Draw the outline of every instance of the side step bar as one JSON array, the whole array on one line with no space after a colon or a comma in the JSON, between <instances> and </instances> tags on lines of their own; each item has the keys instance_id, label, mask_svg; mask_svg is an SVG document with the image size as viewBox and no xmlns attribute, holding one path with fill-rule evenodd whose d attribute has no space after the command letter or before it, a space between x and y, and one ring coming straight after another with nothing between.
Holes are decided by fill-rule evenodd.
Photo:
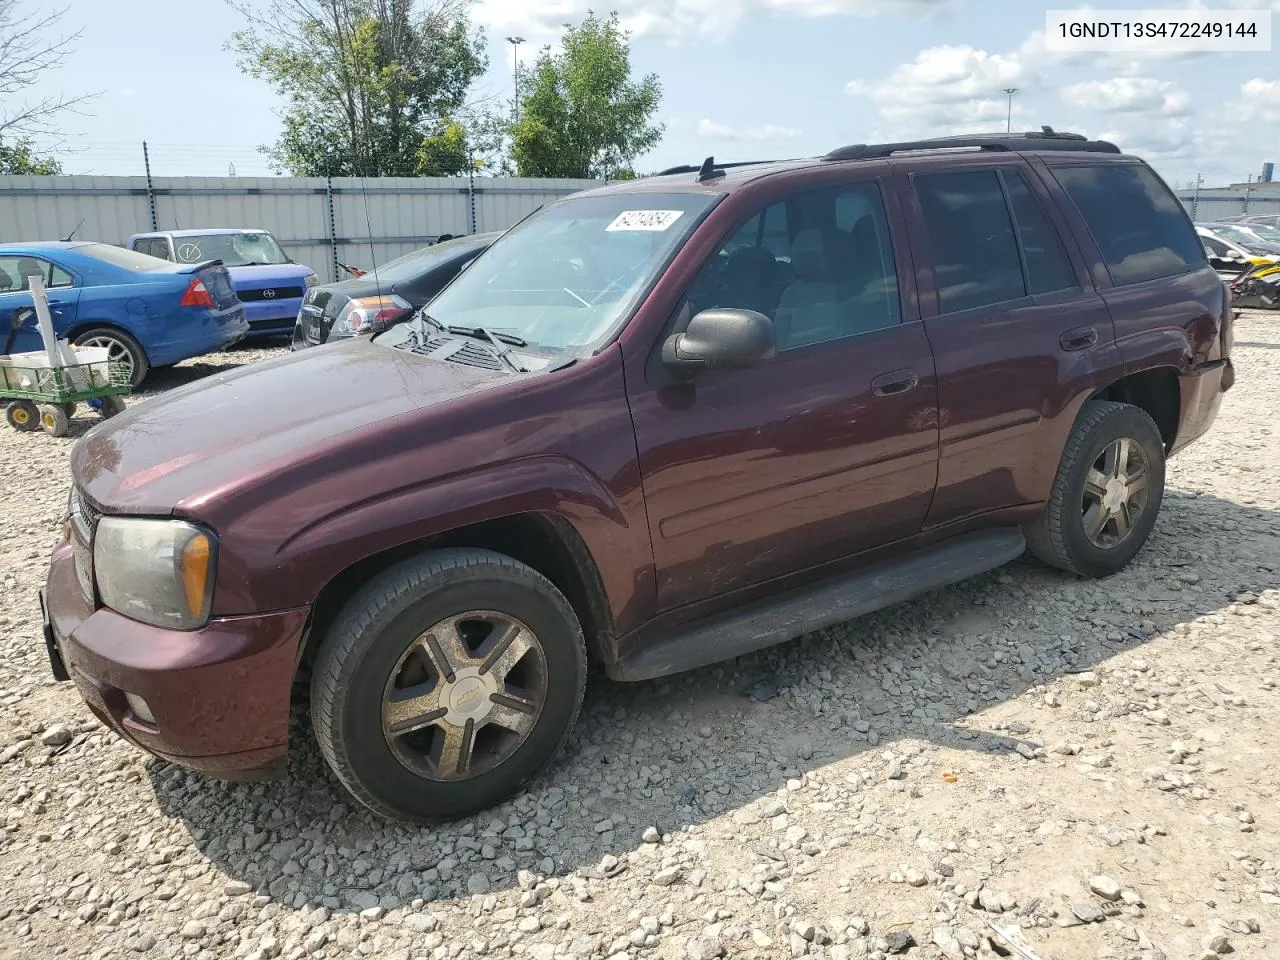
<instances>
[{"instance_id":1,"label":"side step bar","mask_svg":"<svg viewBox=\"0 0 1280 960\"><path fill-rule=\"evenodd\" d=\"M898 603L1004 565L1024 553L1026 543L1019 528L999 528L965 534L919 550L775 596L688 625L680 633L619 662L610 673L613 679L628 681L648 680L726 661Z\"/></svg>"}]
</instances>

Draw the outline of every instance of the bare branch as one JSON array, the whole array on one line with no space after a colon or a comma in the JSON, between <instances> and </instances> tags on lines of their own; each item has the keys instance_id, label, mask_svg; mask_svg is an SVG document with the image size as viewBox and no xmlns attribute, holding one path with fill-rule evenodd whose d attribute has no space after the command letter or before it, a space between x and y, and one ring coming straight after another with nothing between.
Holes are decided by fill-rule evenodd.
<instances>
[{"instance_id":1,"label":"bare branch","mask_svg":"<svg viewBox=\"0 0 1280 960\"><path fill-rule=\"evenodd\" d=\"M50 131L55 118L64 113L72 112L96 98L97 94L47 96L35 101L14 99L48 73L61 66L81 35L81 31L58 36L53 33L66 12L65 8L35 16L27 14L22 10L22 0L0 0L0 136Z\"/></svg>"}]
</instances>

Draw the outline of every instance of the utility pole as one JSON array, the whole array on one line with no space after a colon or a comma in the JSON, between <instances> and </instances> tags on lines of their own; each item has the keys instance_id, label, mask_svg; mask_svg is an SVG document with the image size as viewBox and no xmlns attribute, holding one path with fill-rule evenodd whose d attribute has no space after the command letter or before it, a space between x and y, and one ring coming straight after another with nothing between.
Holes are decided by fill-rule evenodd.
<instances>
[{"instance_id":1,"label":"utility pole","mask_svg":"<svg viewBox=\"0 0 1280 960\"><path fill-rule=\"evenodd\" d=\"M519 121L519 59L518 46L524 42L524 38L519 36L509 36L505 39L513 46L513 56L514 120L517 125Z\"/></svg>"},{"instance_id":2,"label":"utility pole","mask_svg":"<svg viewBox=\"0 0 1280 960\"><path fill-rule=\"evenodd\" d=\"M1006 132L1011 132L1011 111L1013 95L1018 92L1018 88L1004 88L1004 92L1007 96L1007 111Z\"/></svg>"}]
</instances>

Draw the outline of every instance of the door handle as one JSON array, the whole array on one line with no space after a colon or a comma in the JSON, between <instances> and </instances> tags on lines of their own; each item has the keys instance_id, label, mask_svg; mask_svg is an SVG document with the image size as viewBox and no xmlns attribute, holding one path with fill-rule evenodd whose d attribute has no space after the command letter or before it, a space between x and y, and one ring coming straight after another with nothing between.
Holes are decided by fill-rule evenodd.
<instances>
[{"instance_id":1,"label":"door handle","mask_svg":"<svg viewBox=\"0 0 1280 960\"><path fill-rule=\"evenodd\" d=\"M903 394L915 388L919 382L919 377L915 370L903 369L882 374L874 378L871 382L874 396L885 397Z\"/></svg>"},{"instance_id":2,"label":"door handle","mask_svg":"<svg viewBox=\"0 0 1280 960\"><path fill-rule=\"evenodd\" d=\"M1097 343L1098 335L1096 328L1090 327L1083 327L1064 332L1060 338L1060 344L1063 350L1070 351L1075 351L1088 348Z\"/></svg>"}]
</instances>

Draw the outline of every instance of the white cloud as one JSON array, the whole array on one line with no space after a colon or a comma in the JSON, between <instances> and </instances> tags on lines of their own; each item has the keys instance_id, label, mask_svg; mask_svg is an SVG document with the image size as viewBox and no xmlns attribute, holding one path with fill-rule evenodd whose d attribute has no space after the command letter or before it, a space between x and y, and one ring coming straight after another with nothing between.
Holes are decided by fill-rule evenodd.
<instances>
[{"instance_id":1,"label":"white cloud","mask_svg":"<svg viewBox=\"0 0 1280 960\"><path fill-rule=\"evenodd\" d=\"M635 37L658 37L674 40L687 38L722 39L730 34L744 18L757 14L774 14L794 18L817 18L844 15L871 17L879 14L925 16L955 4L958 0L618 0L608 8L616 9L623 26ZM518 33L537 44L557 41L564 23L578 23L592 6L591 0L555 0L532 3L527 0L478 0L474 12L475 20L499 35Z\"/></svg>"},{"instance_id":2,"label":"white cloud","mask_svg":"<svg viewBox=\"0 0 1280 960\"><path fill-rule=\"evenodd\" d=\"M848 95L870 99L889 126L898 131L933 134L948 132L971 132L984 125L1005 120L1007 105L1005 88L1016 88L1021 92L1039 85L1039 71L1031 68L1018 53L992 53L966 45L948 45L924 49L912 61L899 65L881 80L851 80L844 89Z\"/></svg>"},{"instance_id":3,"label":"white cloud","mask_svg":"<svg viewBox=\"0 0 1280 960\"><path fill-rule=\"evenodd\" d=\"M1244 123L1257 122L1265 124L1280 124L1280 80L1265 80L1261 78L1254 78L1242 84L1240 90L1242 99L1235 104L1236 111Z\"/></svg>"},{"instance_id":4,"label":"white cloud","mask_svg":"<svg viewBox=\"0 0 1280 960\"><path fill-rule=\"evenodd\" d=\"M759 142L798 138L803 133L797 129L774 124L769 124L741 129L737 129L725 124L704 118L697 124L697 134L703 137L722 140Z\"/></svg>"},{"instance_id":5,"label":"white cloud","mask_svg":"<svg viewBox=\"0 0 1280 960\"><path fill-rule=\"evenodd\" d=\"M1071 84L1062 90L1062 99L1071 106L1111 113L1135 113L1156 116L1172 117L1185 116L1190 112L1190 96L1172 82L1141 76L1124 76L1106 80L1093 80Z\"/></svg>"}]
</instances>

